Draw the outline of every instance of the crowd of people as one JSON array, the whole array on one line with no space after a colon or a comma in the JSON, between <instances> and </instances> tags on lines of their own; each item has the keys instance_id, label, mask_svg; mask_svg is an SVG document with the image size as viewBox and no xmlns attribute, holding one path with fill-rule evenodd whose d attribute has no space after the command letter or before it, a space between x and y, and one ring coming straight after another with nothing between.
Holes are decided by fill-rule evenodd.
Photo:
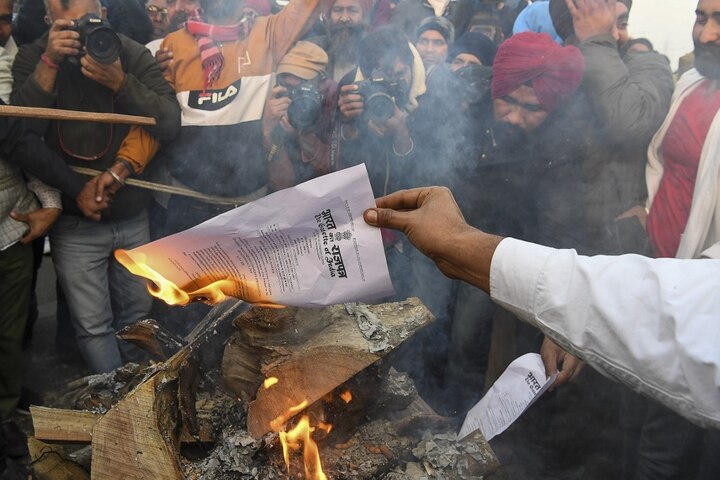
<instances>
[{"instance_id":1,"label":"crowd of people","mask_svg":"<svg viewBox=\"0 0 720 480\"><path fill-rule=\"evenodd\" d=\"M720 106L720 0L698 0L694 31L694 67L678 78L649 41L629 35L632 0L35 0L0 0L0 97L2 104L153 117L155 126L0 117L0 418L0 460L26 453L11 417L21 396L21 347L32 331L34 285L44 237L48 236L58 284L58 320L73 337L89 369L96 373L109 372L129 361L144 361L142 352L116 339L115 331L149 316L155 307L144 282L119 265L112 254L187 229L245 202L343 168L365 163L377 198L401 189L441 184L452 191L467 222L487 232L589 255L641 254L651 257L720 258L720 165L714 120ZM445 415L463 415L481 395L486 381L494 318L509 316L486 292L440 275L432 261L413 248L405 237L383 229L383 241L398 299L418 295L439 319L433 328L407 342L396 363L413 375L428 399L442 394ZM622 468L625 479L689 478L717 471L701 453L718 442L717 433L691 412L680 416L665 397L652 399L652 389L640 389L646 398L624 390L624 403L643 413L625 421L628 457ZM539 335L536 327L518 327L515 350L540 352L549 374L560 371L554 389L575 378L581 372L583 353ZM179 335L198 321L202 311L164 311ZM126 184L129 178L142 178L158 188L144 190ZM626 322L642 321L629 309ZM168 193L165 186L193 194ZM80 173L78 167L92 168L93 174Z\"/></svg>"}]
</instances>

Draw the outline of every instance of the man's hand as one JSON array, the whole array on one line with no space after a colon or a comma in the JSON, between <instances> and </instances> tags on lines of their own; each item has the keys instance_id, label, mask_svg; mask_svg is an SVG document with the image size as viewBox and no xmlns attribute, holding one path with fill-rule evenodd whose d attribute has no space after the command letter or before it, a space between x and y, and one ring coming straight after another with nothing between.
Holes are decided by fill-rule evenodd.
<instances>
[{"instance_id":1,"label":"man's hand","mask_svg":"<svg viewBox=\"0 0 720 480\"><path fill-rule=\"evenodd\" d=\"M290 98L286 96L287 92L286 88L277 84L271 91L266 104L262 119L263 127L263 132L267 140L271 140L270 136L277 125L280 125L287 133L294 134L295 130L288 121L287 112L291 102Z\"/></svg>"},{"instance_id":2,"label":"man's hand","mask_svg":"<svg viewBox=\"0 0 720 480\"><path fill-rule=\"evenodd\" d=\"M594 36L613 34L616 24L616 0L565 0L573 20L575 34L579 41L583 41Z\"/></svg>"},{"instance_id":3,"label":"man's hand","mask_svg":"<svg viewBox=\"0 0 720 480\"><path fill-rule=\"evenodd\" d=\"M550 376L559 370L560 372L553 383L550 388L551 391L561 386L566 383L572 382L578 376L586 363L565 351L546 336L540 350L541 357L545 366L546 376Z\"/></svg>"},{"instance_id":4,"label":"man's hand","mask_svg":"<svg viewBox=\"0 0 720 480\"><path fill-rule=\"evenodd\" d=\"M19 240L25 244L29 243L36 239L46 235L50 228L61 214L62 210L58 208L41 208L27 214L21 214L14 212L10 213L11 218L17 221L27 223L30 227L28 232Z\"/></svg>"},{"instance_id":5,"label":"man's hand","mask_svg":"<svg viewBox=\"0 0 720 480\"><path fill-rule=\"evenodd\" d=\"M109 65L101 64L94 59L88 54L84 54L80 61L82 74L90 79L95 81L111 90L117 94L123 86L125 81L125 75L119 57L116 61Z\"/></svg>"},{"instance_id":6,"label":"man's hand","mask_svg":"<svg viewBox=\"0 0 720 480\"><path fill-rule=\"evenodd\" d=\"M502 239L496 236L486 234L468 225L449 190L443 187L429 187L406 190L402 190L376 200L377 207L365 211L364 218L367 223L373 226L396 229L405 233L414 246L434 261L443 273L450 278L459 278L489 292L489 279L490 263L495 249Z\"/></svg>"},{"instance_id":7,"label":"man's hand","mask_svg":"<svg viewBox=\"0 0 720 480\"><path fill-rule=\"evenodd\" d=\"M155 59L160 69L163 76L167 73L173 60L173 54L171 50L161 48L156 51L155 55Z\"/></svg>"},{"instance_id":8,"label":"man's hand","mask_svg":"<svg viewBox=\"0 0 720 480\"><path fill-rule=\"evenodd\" d=\"M104 172L102 175L98 175L87 181L75 200L80 211L89 219L99 222L101 217L101 212L109 207L112 199L111 192L112 188L104 186L101 188L98 184L103 177L110 177L111 180L115 181L109 174ZM101 195L98 197L98 190L101 190ZM113 190L117 191L117 187Z\"/></svg>"},{"instance_id":9,"label":"man's hand","mask_svg":"<svg viewBox=\"0 0 720 480\"><path fill-rule=\"evenodd\" d=\"M80 34L76 31L68 29L74 26L74 21L62 19L55 20L49 30L49 34L45 54L49 60L56 64L60 64L64 60L66 56L76 56L80 54L82 46L80 40Z\"/></svg>"},{"instance_id":10,"label":"man's hand","mask_svg":"<svg viewBox=\"0 0 720 480\"><path fill-rule=\"evenodd\" d=\"M349 122L363 114L364 107L364 101L362 96L356 93L359 86L352 84L341 87L338 103L341 119L344 122Z\"/></svg>"}]
</instances>

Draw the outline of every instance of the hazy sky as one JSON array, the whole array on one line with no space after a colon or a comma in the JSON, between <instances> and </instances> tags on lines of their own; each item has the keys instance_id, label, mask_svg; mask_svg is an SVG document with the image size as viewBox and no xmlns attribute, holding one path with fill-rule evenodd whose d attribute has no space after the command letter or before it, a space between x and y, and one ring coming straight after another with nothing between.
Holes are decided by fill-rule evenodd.
<instances>
[{"instance_id":1,"label":"hazy sky","mask_svg":"<svg viewBox=\"0 0 720 480\"><path fill-rule=\"evenodd\" d=\"M691 34L695 16L694 12L697 5L697 0L634 0L630 17L629 30L631 37L637 38L644 37L649 39L653 44L656 50L666 55L670 58L673 70L677 68L678 58L693 50Z\"/></svg>"}]
</instances>

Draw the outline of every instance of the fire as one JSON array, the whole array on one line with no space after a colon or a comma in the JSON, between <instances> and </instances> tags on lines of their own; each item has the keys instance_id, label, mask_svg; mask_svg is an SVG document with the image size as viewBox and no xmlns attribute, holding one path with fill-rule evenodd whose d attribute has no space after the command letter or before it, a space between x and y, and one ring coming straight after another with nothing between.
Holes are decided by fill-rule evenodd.
<instances>
[{"instance_id":1,"label":"fire","mask_svg":"<svg viewBox=\"0 0 720 480\"><path fill-rule=\"evenodd\" d=\"M265 389L268 389L279 382L278 378L274 377L269 377L264 380L263 384Z\"/></svg>"},{"instance_id":2,"label":"fire","mask_svg":"<svg viewBox=\"0 0 720 480\"><path fill-rule=\"evenodd\" d=\"M170 305L185 305L194 301L202 301L212 304L220 303L228 297L235 297L260 306L282 308L282 306L273 303L259 294L256 282L238 280L231 278L220 279L210 282L202 287L191 291L179 287L148 265L146 255L139 252L134 252L132 257L124 250L116 250L115 255L116 260L132 273L150 281L148 288L149 293Z\"/></svg>"},{"instance_id":3,"label":"fire","mask_svg":"<svg viewBox=\"0 0 720 480\"><path fill-rule=\"evenodd\" d=\"M340 394L340 397L346 404L351 402L353 397L352 398L352 394L350 390L346 390Z\"/></svg>"},{"instance_id":4,"label":"fire","mask_svg":"<svg viewBox=\"0 0 720 480\"><path fill-rule=\"evenodd\" d=\"M145 261L144 255L140 254L142 257L141 262L134 262L126 255L124 251L120 250L115 254L117 261L134 274L145 278L153 282L147 287L152 295L163 300L170 305L185 305L190 302L190 297L186 292L179 288L172 282L166 279L156 271L149 266Z\"/></svg>"},{"instance_id":5,"label":"fire","mask_svg":"<svg viewBox=\"0 0 720 480\"><path fill-rule=\"evenodd\" d=\"M289 431L284 431L285 423L293 416L306 408L308 404L307 399L299 404L289 409L285 414L278 417L271 422L271 426L274 430L279 432L279 437L283 450L283 456L287 469L289 475L290 471L290 450L296 451L303 447L303 457L306 480L327 480L327 477L323 471L317 445L312 438L312 434L316 428L311 426L308 415L303 415L297 424ZM329 433L333 425L320 422L317 427Z\"/></svg>"},{"instance_id":6,"label":"fire","mask_svg":"<svg viewBox=\"0 0 720 480\"><path fill-rule=\"evenodd\" d=\"M277 417L271 421L270 425L272 429L277 432L282 431L286 422L296 414L305 409L309 401L305 400L294 407L290 407L286 413Z\"/></svg>"},{"instance_id":7,"label":"fire","mask_svg":"<svg viewBox=\"0 0 720 480\"><path fill-rule=\"evenodd\" d=\"M279 436L282 444L284 458L288 471L288 475L290 472L289 449L299 450L301 441L303 446L303 455L306 480L327 480L327 476L323 472L317 445L312 439L311 434L316 429L310 426L309 417L304 414L297 425L291 430L287 432L280 432Z\"/></svg>"}]
</instances>

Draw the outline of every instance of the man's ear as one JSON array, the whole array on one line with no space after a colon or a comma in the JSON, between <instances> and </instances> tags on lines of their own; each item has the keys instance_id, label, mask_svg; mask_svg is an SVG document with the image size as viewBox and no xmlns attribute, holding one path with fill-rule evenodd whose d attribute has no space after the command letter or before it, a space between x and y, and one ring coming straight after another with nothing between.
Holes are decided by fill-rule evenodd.
<instances>
[{"instance_id":1,"label":"man's ear","mask_svg":"<svg viewBox=\"0 0 720 480\"><path fill-rule=\"evenodd\" d=\"M103 20L106 20L107 18L107 8L105 7L101 7L100 15Z\"/></svg>"},{"instance_id":2,"label":"man's ear","mask_svg":"<svg viewBox=\"0 0 720 480\"><path fill-rule=\"evenodd\" d=\"M46 25L50 26L52 25L52 21L49 15L45 15L44 17L44 21L46 24Z\"/></svg>"}]
</instances>

